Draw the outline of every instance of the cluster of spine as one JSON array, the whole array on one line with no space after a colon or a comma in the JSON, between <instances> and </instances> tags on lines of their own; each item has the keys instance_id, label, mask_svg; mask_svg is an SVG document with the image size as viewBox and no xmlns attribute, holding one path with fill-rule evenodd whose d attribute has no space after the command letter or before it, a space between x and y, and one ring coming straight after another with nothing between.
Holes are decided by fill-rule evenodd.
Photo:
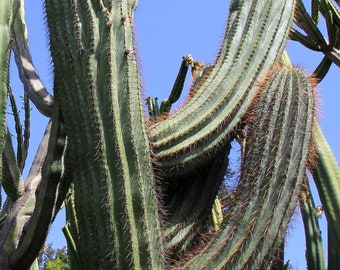
<instances>
[{"instance_id":1,"label":"cluster of spine","mask_svg":"<svg viewBox=\"0 0 340 270\"><path fill-rule=\"evenodd\" d=\"M61 107L69 142L70 157L74 171L74 185L72 203L67 204L69 215L75 214L75 222L68 222L67 228L69 243L77 254L77 269L162 269L165 261L157 196L148 140L146 135L144 113L142 102L133 36L133 15L136 1L53 1L47 0L46 5L47 20L50 31L50 44L54 64L55 78L54 92L56 101L60 101Z\"/></svg>"}]
</instances>

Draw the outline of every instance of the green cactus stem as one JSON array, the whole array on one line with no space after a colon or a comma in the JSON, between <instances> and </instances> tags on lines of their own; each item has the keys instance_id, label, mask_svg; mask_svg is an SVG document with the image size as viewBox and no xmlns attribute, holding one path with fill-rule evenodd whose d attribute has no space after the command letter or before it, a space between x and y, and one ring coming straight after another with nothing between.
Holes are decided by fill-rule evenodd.
<instances>
[{"instance_id":1,"label":"green cactus stem","mask_svg":"<svg viewBox=\"0 0 340 270\"><path fill-rule=\"evenodd\" d=\"M306 176L303 184L303 188L300 194L299 200L303 221L305 230L306 244L306 260L308 269L326 269L325 265L323 248L321 236L321 231L319 227L318 218L319 218L317 214L316 209L312 195L310 192L310 189L307 177Z\"/></svg>"},{"instance_id":2,"label":"green cactus stem","mask_svg":"<svg viewBox=\"0 0 340 270\"><path fill-rule=\"evenodd\" d=\"M315 166L310 168L317 187L319 192L319 194L327 219L329 228L333 237L333 243L339 253L340 251L340 229L338 225L340 222L340 200L339 196L340 188L340 168L318 124L316 122L313 137L316 150L316 161Z\"/></svg>"},{"instance_id":3,"label":"green cactus stem","mask_svg":"<svg viewBox=\"0 0 340 270\"><path fill-rule=\"evenodd\" d=\"M148 139L146 135L144 113L133 38L133 3L129 1L116 1L108 3L100 1L53 1L47 0L46 5L47 20L51 32L50 43L55 72L54 98L60 102L69 141L70 156L74 170L74 204L78 228L70 228L70 232L77 231L77 235L72 235L77 243L77 252L81 269L162 269L164 265L164 252L160 222L158 201ZM75 130L76 125L82 128Z\"/></svg>"},{"instance_id":4,"label":"green cactus stem","mask_svg":"<svg viewBox=\"0 0 340 270\"><path fill-rule=\"evenodd\" d=\"M253 110L254 117L248 128L245 155L239 187L235 194L235 201L223 221L220 232L216 234L200 252L200 256L195 256L183 265L183 269L225 269L256 269L268 267L268 256L273 255L284 239L284 234L298 198L297 188L302 182L305 170L312 130L314 103L313 89L308 77L301 70L284 68L273 72L261 88L257 102ZM262 138L266 133L266 141Z\"/></svg>"},{"instance_id":5,"label":"green cactus stem","mask_svg":"<svg viewBox=\"0 0 340 270\"><path fill-rule=\"evenodd\" d=\"M17 163L14 151L12 145L11 136L7 129L4 148L2 152L3 164L3 172L2 179L3 183L2 184L5 191L10 200L14 202L24 193L24 184L22 179L20 170Z\"/></svg>"},{"instance_id":6,"label":"green cactus stem","mask_svg":"<svg viewBox=\"0 0 340 270\"><path fill-rule=\"evenodd\" d=\"M267 69L281 57L288 33L287 29L292 22L294 5L294 1L266 1L265 5L262 1L254 1L250 4L246 1L231 1L230 14L223 43L214 66L204 80L197 84L190 99L184 107L167 119L154 125L149 128L150 137L153 143L153 151L162 169L166 171L169 177L177 173L183 174L192 169L194 164L202 164L208 160L225 144L229 143L232 134L243 118L253 100L255 94L252 90L257 79L262 76ZM282 14L278 18L276 14Z\"/></svg>"},{"instance_id":7,"label":"green cactus stem","mask_svg":"<svg viewBox=\"0 0 340 270\"><path fill-rule=\"evenodd\" d=\"M2 152L5 142L6 131L7 129L5 118L6 110L7 98L7 94L9 85L8 84L10 53L11 44L12 40L10 32L11 26L12 28L13 18L17 10L17 6L15 1L9 0L5 0L0 2L0 151ZM2 178L2 155L0 155L0 183Z\"/></svg>"}]
</instances>

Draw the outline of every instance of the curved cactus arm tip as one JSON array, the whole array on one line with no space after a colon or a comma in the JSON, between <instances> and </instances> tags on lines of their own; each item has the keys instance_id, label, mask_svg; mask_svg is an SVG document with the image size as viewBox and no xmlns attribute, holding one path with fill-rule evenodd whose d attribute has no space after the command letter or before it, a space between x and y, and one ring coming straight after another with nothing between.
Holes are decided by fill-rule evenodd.
<instances>
[{"instance_id":1,"label":"curved cactus arm tip","mask_svg":"<svg viewBox=\"0 0 340 270\"><path fill-rule=\"evenodd\" d=\"M19 10L15 17L14 21L13 30L14 41L13 48L14 53L15 61L19 70L19 76L24 86L25 91L28 95L31 100L35 105L40 112L44 115L50 117L54 100L52 95L49 94L42 82L35 67L34 67L27 40L28 35L24 15L24 0L21 0Z\"/></svg>"}]
</instances>

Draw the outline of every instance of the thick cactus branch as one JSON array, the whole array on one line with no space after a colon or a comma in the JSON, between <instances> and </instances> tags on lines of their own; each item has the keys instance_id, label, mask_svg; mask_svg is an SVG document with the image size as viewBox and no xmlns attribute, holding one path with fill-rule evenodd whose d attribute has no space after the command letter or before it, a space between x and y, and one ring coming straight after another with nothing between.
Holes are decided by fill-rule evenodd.
<instances>
[{"instance_id":1,"label":"thick cactus branch","mask_svg":"<svg viewBox=\"0 0 340 270\"><path fill-rule=\"evenodd\" d=\"M294 0L282 1L232 1L230 8L230 14L225 36L215 66L202 82L197 86L195 93L184 107L168 119L149 127L150 136L153 142L155 156L161 164L161 168L167 170L170 176L177 167L184 173L200 163L206 162L228 139L247 111L255 95L252 89L257 78L263 76L265 70L281 57L290 26L292 22L294 7Z\"/></svg>"},{"instance_id":2,"label":"thick cactus branch","mask_svg":"<svg viewBox=\"0 0 340 270\"><path fill-rule=\"evenodd\" d=\"M253 269L266 268L269 261L267 256L273 255L282 242L290 218L293 213L298 196L297 186L302 183L305 170L313 119L314 99L312 87L307 76L297 69L290 70L285 69L275 71L262 87L254 111L254 117L248 128L247 142L240 183L231 209L223 221L221 232L210 241L206 247L202 250L184 266L184 269L222 269L226 267L230 269Z\"/></svg>"},{"instance_id":3,"label":"thick cactus branch","mask_svg":"<svg viewBox=\"0 0 340 270\"><path fill-rule=\"evenodd\" d=\"M162 269L164 265L164 255L158 210L158 202L148 140L146 136L144 116L133 36L133 13L135 1L115 1L107 3L100 1L46 1L47 20L51 33L50 37L51 49L55 70L55 79L54 96L61 104L67 133L69 137L70 155L74 171L74 204L78 228L70 228L70 232L77 231L77 235L72 235L79 244L77 250L80 268L125 269L129 268L142 269ZM74 126L83 127L75 131Z\"/></svg>"}]
</instances>

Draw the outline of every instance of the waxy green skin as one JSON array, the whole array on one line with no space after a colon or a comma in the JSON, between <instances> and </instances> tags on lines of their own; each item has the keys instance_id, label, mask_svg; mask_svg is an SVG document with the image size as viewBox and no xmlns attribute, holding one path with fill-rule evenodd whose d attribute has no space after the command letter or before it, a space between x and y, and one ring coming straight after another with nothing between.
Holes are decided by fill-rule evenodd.
<instances>
[{"instance_id":1,"label":"waxy green skin","mask_svg":"<svg viewBox=\"0 0 340 270\"><path fill-rule=\"evenodd\" d=\"M315 124L314 112L315 108L314 84L303 71L291 67L286 57L282 57L294 17L295 1L234 0L230 2L229 16L224 38L215 63L196 72L188 102L173 115L168 110L181 94L185 75L192 63L184 58L169 98L159 108L155 98L148 98L149 120L145 113L134 40L134 14L138 1L45 0L45 5L54 73L53 97L44 88L35 70L28 49L23 0L17 8L9 0L1 2L0 40L6 45L0 48L0 83L5 82L0 90L1 130L6 130L5 114L8 76L9 53L12 47L27 95L43 115L51 118L27 179L22 182L20 170L24 163L24 153L16 160L7 132L1 134L1 169L6 177L1 178L8 197L0 213L0 269L33 269L35 259L46 238L48 230L63 202L66 208L66 225L63 229L68 245L72 269L261 269L280 263L275 257L282 246L287 228L299 197L300 187L303 183L312 140L320 140L313 136ZM237 190L221 203L218 193L226 174L231 141L243 133L241 174ZM315 174L327 178L330 184L336 181L334 173L326 174L329 154L319 151L319 158L325 161L316 165ZM325 210L337 207L326 192L330 187L324 186ZM332 234L338 237L338 230L330 226ZM315 225L307 228L312 233L319 228ZM330 212L330 218L335 221L337 216ZM30 125L26 113L25 127ZM313 214L310 210L305 212L307 217ZM339 240L333 242L336 251ZM20 125L18 116L14 122ZM26 149L23 141L21 149Z\"/></svg>"}]
</instances>

